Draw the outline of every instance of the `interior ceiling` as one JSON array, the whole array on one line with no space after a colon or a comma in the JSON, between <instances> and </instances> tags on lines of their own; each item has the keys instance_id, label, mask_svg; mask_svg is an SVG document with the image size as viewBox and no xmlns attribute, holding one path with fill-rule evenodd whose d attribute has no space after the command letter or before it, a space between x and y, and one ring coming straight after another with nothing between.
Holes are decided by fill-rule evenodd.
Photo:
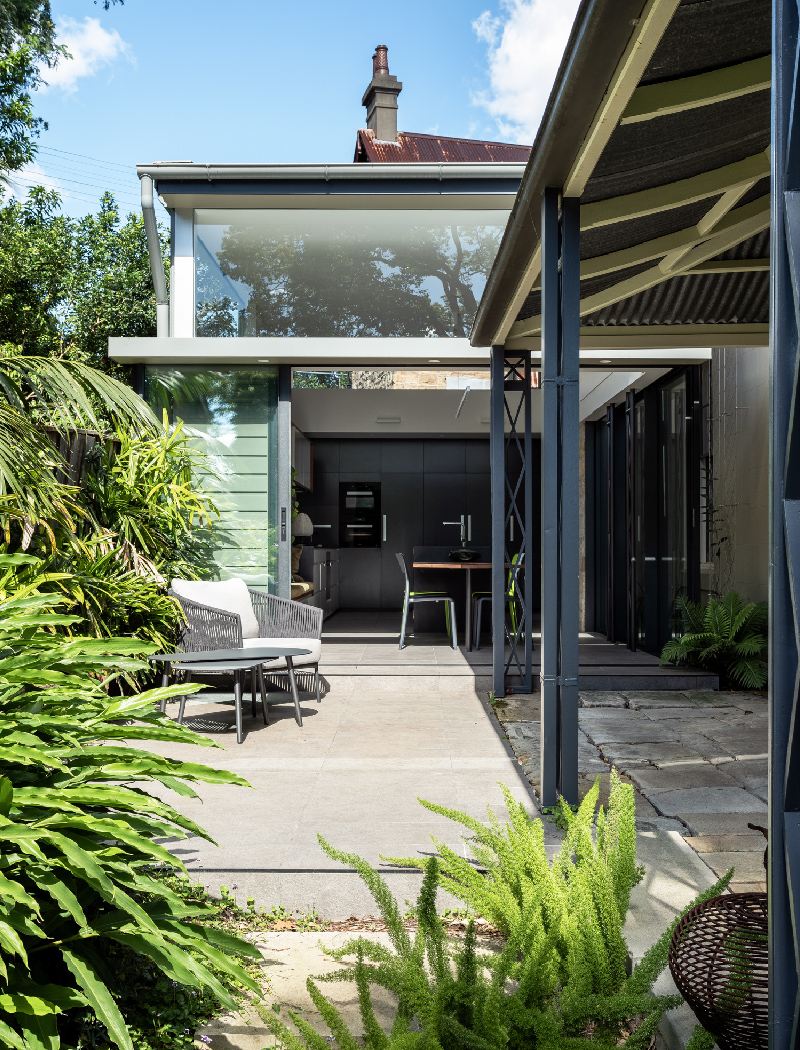
<instances>
[{"instance_id":1,"label":"interior ceiling","mask_svg":"<svg viewBox=\"0 0 800 1050\"><path fill-rule=\"evenodd\" d=\"M681 0L637 82L623 86L628 93L626 108L595 162L581 196L581 322L583 330L683 325L734 325L767 325L769 312L769 188L771 0ZM507 335L507 346L522 348L539 339L541 307L537 266L530 288ZM721 345L710 336L707 345Z\"/></svg>"}]
</instances>

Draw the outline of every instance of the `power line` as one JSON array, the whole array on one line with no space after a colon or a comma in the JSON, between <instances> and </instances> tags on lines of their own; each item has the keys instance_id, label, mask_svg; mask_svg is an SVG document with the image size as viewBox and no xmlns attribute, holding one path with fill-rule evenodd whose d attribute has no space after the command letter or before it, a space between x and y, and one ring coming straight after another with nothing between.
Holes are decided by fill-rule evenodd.
<instances>
[{"instance_id":1,"label":"power line","mask_svg":"<svg viewBox=\"0 0 800 1050\"><path fill-rule=\"evenodd\" d=\"M131 170L130 166L119 162L112 162L81 154L57 149L53 147L45 146L40 146L41 150L83 159L91 161L96 164L100 164L112 167L117 167L130 172Z\"/></svg>"},{"instance_id":2,"label":"power line","mask_svg":"<svg viewBox=\"0 0 800 1050\"><path fill-rule=\"evenodd\" d=\"M49 176L43 173L37 178L49 178L59 182L69 183L86 187L91 190L98 189L99 193L106 192L99 187L103 184L94 185L84 181L61 177ZM15 176L18 178L29 181L35 185L40 184L34 174L30 176ZM135 199L132 194L130 199Z\"/></svg>"},{"instance_id":3,"label":"power line","mask_svg":"<svg viewBox=\"0 0 800 1050\"><path fill-rule=\"evenodd\" d=\"M65 191L63 196L95 205L99 205L101 195L92 196L82 191L70 188ZM30 189L43 183L33 179L29 179L23 176L14 176L9 179L12 184L18 183L18 189ZM124 208L135 210L139 202L124 201L118 200L116 201Z\"/></svg>"}]
</instances>

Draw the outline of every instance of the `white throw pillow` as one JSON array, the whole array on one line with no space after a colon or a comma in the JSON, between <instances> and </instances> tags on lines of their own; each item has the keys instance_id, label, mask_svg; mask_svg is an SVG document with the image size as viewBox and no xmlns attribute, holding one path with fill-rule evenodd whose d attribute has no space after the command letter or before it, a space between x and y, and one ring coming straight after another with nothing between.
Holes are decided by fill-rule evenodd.
<instances>
[{"instance_id":1,"label":"white throw pillow","mask_svg":"<svg viewBox=\"0 0 800 1050\"><path fill-rule=\"evenodd\" d=\"M237 614L241 617L243 639L259 637L259 628L246 583L240 577L224 581L192 581L177 579L172 579L172 588L176 595L210 607Z\"/></svg>"}]
</instances>

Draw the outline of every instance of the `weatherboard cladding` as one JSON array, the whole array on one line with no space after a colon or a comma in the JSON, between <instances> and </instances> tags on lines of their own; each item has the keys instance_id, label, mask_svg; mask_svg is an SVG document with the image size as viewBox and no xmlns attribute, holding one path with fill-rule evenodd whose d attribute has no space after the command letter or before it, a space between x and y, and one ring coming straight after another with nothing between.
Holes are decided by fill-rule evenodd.
<instances>
[{"instance_id":1,"label":"weatherboard cladding","mask_svg":"<svg viewBox=\"0 0 800 1050\"><path fill-rule=\"evenodd\" d=\"M617 127L610 138L584 190L581 203L590 203L669 184L743 159L765 150L769 144L770 110L769 91L764 90L730 100ZM683 0L646 69L641 84L671 81L770 54L770 0ZM583 326L760 323L768 321L768 273L764 272L677 276L582 318ZM581 233L581 260L595 258L695 225L719 197L710 197L694 203L585 231ZM608 288L657 264L652 261L580 282L582 298ZM716 258L764 258L769 254L767 230ZM517 316L521 320L540 314L541 295L537 289L527 296ZM764 177L740 199L737 208L769 193L769 179Z\"/></svg>"},{"instance_id":2,"label":"weatherboard cladding","mask_svg":"<svg viewBox=\"0 0 800 1050\"><path fill-rule=\"evenodd\" d=\"M404 132L398 132L398 143L376 140L373 131L368 129L359 129L354 160L358 162L379 163L420 163L527 162L532 148L527 146Z\"/></svg>"}]
</instances>

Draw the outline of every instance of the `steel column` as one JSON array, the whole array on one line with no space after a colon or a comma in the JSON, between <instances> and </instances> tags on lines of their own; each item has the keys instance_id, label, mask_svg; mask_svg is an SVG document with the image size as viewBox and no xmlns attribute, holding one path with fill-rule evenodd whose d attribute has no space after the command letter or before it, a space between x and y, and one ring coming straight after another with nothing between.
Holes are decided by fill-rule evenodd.
<instances>
[{"instance_id":1,"label":"steel column","mask_svg":"<svg viewBox=\"0 0 800 1050\"><path fill-rule=\"evenodd\" d=\"M503 697L505 693L505 627L504 616L498 613L505 607L505 488L505 399L504 390L505 370L504 347L495 345L491 350L490 373L490 462L491 466L492 554L491 586L492 596L493 691L496 697Z\"/></svg>"},{"instance_id":2,"label":"steel column","mask_svg":"<svg viewBox=\"0 0 800 1050\"><path fill-rule=\"evenodd\" d=\"M774 1050L793 1050L798 1044L798 921L800 917L800 754L800 732L797 725L798 615L800 592L800 405L798 401L798 300L800 296L800 118L798 111L798 15L796 0L773 0L773 43L770 344L771 352L770 518L769 671L769 853L770 1047Z\"/></svg>"},{"instance_id":3,"label":"steel column","mask_svg":"<svg viewBox=\"0 0 800 1050\"><path fill-rule=\"evenodd\" d=\"M547 807L556 804L558 789L558 711L559 617L558 515L559 501L559 405L558 389L560 328L559 261L560 251L559 190L546 189L542 198L541 349L542 409L541 468L541 656L540 667L541 729L541 803Z\"/></svg>"},{"instance_id":4,"label":"steel column","mask_svg":"<svg viewBox=\"0 0 800 1050\"><path fill-rule=\"evenodd\" d=\"M563 198L561 206L561 266L560 301L561 341L559 367L560 376L559 435L561 446L560 466L559 593L559 657L559 739L560 745L559 792L569 803L578 803L578 686L579 664L579 472L579 415L580 235L579 198Z\"/></svg>"},{"instance_id":5,"label":"steel column","mask_svg":"<svg viewBox=\"0 0 800 1050\"><path fill-rule=\"evenodd\" d=\"M561 199L558 189L544 191L542 203L542 376L543 398L542 435L542 576L541 721L541 797L543 805L554 805L558 793L571 803L577 802L579 588L578 584L579 366L579 205L577 199Z\"/></svg>"}]
</instances>

